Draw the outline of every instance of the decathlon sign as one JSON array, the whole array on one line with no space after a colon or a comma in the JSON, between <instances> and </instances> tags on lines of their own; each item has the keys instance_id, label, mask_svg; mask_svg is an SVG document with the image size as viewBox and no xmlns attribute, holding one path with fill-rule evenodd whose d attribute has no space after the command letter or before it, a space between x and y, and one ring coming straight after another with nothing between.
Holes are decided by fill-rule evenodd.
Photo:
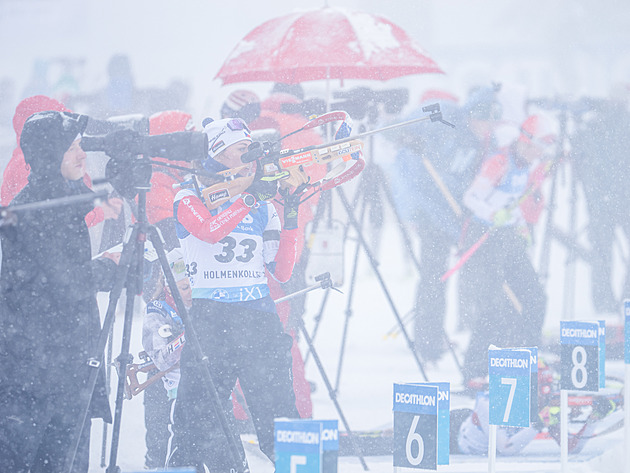
<instances>
[{"instance_id":1,"label":"decathlon sign","mask_svg":"<svg viewBox=\"0 0 630 473\"><path fill-rule=\"evenodd\" d=\"M530 420L530 410L531 352L526 349L489 349L488 353L489 367L489 394L490 410L489 424L494 425L521 427L528 427Z\"/></svg>"},{"instance_id":2,"label":"decathlon sign","mask_svg":"<svg viewBox=\"0 0 630 473\"><path fill-rule=\"evenodd\" d=\"M394 384L393 408L394 414L394 433L393 466L420 469L437 469L438 405L438 386L434 385L412 384Z\"/></svg>"},{"instance_id":3,"label":"decathlon sign","mask_svg":"<svg viewBox=\"0 0 630 473\"><path fill-rule=\"evenodd\" d=\"M337 473L337 467L339 439L337 420L322 421L318 420L298 420L276 419L275 424L275 465L277 473Z\"/></svg>"},{"instance_id":4,"label":"decathlon sign","mask_svg":"<svg viewBox=\"0 0 630 473\"><path fill-rule=\"evenodd\" d=\"M600 383L599 375L600 367L600 322L570 321L560 321L561 335L561 389L570 390L597 391Z\"/></svg>"}]
</instances>

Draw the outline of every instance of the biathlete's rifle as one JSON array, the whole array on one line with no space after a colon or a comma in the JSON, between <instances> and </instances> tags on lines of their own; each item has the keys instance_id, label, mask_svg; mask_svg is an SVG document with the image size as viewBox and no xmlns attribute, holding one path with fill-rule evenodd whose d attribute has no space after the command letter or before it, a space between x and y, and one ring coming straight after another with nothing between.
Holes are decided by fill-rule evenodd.
<instances>
[{"instance_id":1,"label":"biathlete's rifle","mask_svg":"<svg viewBox=\"0 0 630 473\"><path fill-rule=\"evenodd\" d=\"M125 381L125 398L129 400L163 377L168 373L179 367L179 362L177 362L167 369L156 373L150 377L147 377L145 382L140 383L138 379L138 373L149 373L158 369L150 358L147 358L141 363L128 364ZM140 355L142 358L143 351Z\"/></svg>"},{"instance_id":2,"label":"biathlete's rifle","mask_svg":"<svg viewBox=\"0 0 630 473\"><path fill-rule=\"evenodd\" d=\"M202 198L209 209L213 209L246 190L252 184L255 175L238 176L250 167L252 162L257 161L259 166L258 173L262 173L261 180L269 182L278 181L283 189L296 188L301 193L313 188L313 194L321 190L327 190L355 178L363 169L365 164L361 156L363 144L358 138L348 138L351 131L351 120L348 114L342 111L333 111L312 119L299 129L282 137L284 138L302 131L318 127L331 122L342 122L335 135L336 141L328 144L311 146L295 150L279 150L280 140L273 143L253 142L242 158L243 165L215 173L223 181L203 189ZM314 165L326 165L341 159L339 164L329 171L324 178L316 182L312 182L304 169Z\"/></svg>"},{"instance_id":3,"label":"biathlete's rifle","mask_svg":"<svg viewBox=\"0 0 630 473\"><path fill-rule=\"evenodd\" d=\"M239 173L247 168L251 162L258 161L263 173L262 181L278 181L283 188L295 187L304 192L312 189L312 195L317 192L329 190L354 178L364 169L365 163L361 156L364 145L361 139L367 136L425 120L445 122L439 109L439 103L424 108L430 115L412 120L369 131L350 137L351 127L349 115L343 111L332 111L312 119L301 128L285 136L285 137L332 122L342 122L335 134L335 140L327 144L310 146L295 150L277 150L281 142L269 143L252 142L248 151L242 158L244 165L216 173L224 181L210 186L201 192L207 205L211 210L244 191L253 182L254 176L238 177ZM312 182L304 169L314 165L326 165L338 162L320 181Z\"/></svg>"}]
</instances>

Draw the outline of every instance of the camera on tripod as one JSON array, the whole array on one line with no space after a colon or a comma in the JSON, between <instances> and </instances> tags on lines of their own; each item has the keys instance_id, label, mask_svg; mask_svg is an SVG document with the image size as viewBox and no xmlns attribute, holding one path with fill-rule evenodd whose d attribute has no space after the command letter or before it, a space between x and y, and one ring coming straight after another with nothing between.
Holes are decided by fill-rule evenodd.
<instances>
[{"instance_id":1,"label":"camera on tripod","mask_svg":"<svg viewBox=\"0 0 630 473\"><path fill-rule=\"evenodd\" d=\"M81 141L81 148L87 152L91 151L102 152L111 158L106 167L106 178L122 196L131 199L135 197L138 186L148 186L151 176L151 157L159 157L174 161L192 161L205 159L208 151L207 135L202 132L187 131L156 135L149 135L149 120L144 116L130 115L104 120L90 119L85 133Z\"/></svg>"},{"instance_id":2,"label":"camera on tripod","mask_svg":"<svg viewBox=\"0 0 630 473\"><path fill-rule=\"evenodd\" d=\"M332 103L330 107L334 110L345 110L354 120L364 120L367 116L368 122L375 122L378 116L380 106L382 106L384 111L389 114L399 114L408 102L409 98L409 93L407 89L373 90L367 87L358 87L347 91L337 91L333 94L335 99L341 99L341 101Z\"/></svg>"},{"instance_id":3,"label":"camera on tripod","mask_svg":"<svg viewBox=\"0 0 630 473\"><path fill-rule=\"evenodd\" d=\"M84 151L101 151L113 159L123 158L129 156L143 155L179 161L205 160L207 152L207 136L202 132L184 131L158 135L149 135L148 119L145 117L137 118L133 116L126 120L113 120L103 121L90 118L81 146Z\"/></svg>"}]
</instances>

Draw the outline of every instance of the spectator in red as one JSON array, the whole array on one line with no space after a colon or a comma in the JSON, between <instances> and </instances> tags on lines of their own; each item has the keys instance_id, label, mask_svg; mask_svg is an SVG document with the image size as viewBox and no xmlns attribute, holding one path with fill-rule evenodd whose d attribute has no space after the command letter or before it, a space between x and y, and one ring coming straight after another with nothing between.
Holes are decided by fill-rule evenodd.
<instances>
[{"instance_id":1,"label":"spectator in red","mask_svg":"<svg viewBox=\"0 0 630 473\"><path fill-rule=\"evenodd\" d=\"M146 210L149 223L159 228L166 243L166 250L169 251L180 246L175 231L175 221L173 217L173 206L174 198L179 189L173 188L173 184L178 184L184 180L184 171L158 165L154 165L151 180L151 189L147 194ZM175 109L154 113L149 119L149 135L154 135L193 130L192 115ZM184 167L189 167L189 162L172 161L157 157L152 160L173 164Z\"/></svg>"},{"instance_id":2,"label":"spectator in red","mask_svg":"<svg viewBox=\"0 0 630 473\"><path fill-rule=\"evenodd\" d=\"M261 103L260 117L249 125L252 130L275 128L281 137L299 129L308 121L303 110L304 93L300 85L275 84L270 96ZM277 305L277 310L285 329L295 340L292 348L294 387L296 394L296 405L302 418L312 417L311 387L305 376L304 362L297 343L297 325L291 320L304 315L304 298L297 298ZM305 243L306 225L313 220L314 214L319 198L319 193L299 206L299 225L297 235L297 261L292 278L286 285L272 280L269 285L273 299L303 288L305 284L304 269L307 263L301 259ZM288 137L282 140L282 149L297 149L309 146L323 144L322 136L314 129L309 129ZM326 175L326 166L309 166L304 169L313 182L320 180ZM283 219L284 213L278 210L279 217Z\"/></svg>"}]
</instances>

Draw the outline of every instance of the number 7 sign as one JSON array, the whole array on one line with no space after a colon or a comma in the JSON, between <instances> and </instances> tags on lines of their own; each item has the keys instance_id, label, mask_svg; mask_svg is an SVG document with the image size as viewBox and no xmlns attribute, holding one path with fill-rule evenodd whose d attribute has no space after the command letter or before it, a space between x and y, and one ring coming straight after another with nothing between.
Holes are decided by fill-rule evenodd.
<instances>
[{"instance_id":1,"label":"number 7 sign","mask_svg":"<svg viewBox=\"0 0 630 473\"><path fill-rule=\"evenodd\" d=\"M489 365L489 389L490 411L489 424L519 427L528 427L530 418L531 355L529 350L521 349L490 349L488 353Z\"/></svg>"}]
</instances>

